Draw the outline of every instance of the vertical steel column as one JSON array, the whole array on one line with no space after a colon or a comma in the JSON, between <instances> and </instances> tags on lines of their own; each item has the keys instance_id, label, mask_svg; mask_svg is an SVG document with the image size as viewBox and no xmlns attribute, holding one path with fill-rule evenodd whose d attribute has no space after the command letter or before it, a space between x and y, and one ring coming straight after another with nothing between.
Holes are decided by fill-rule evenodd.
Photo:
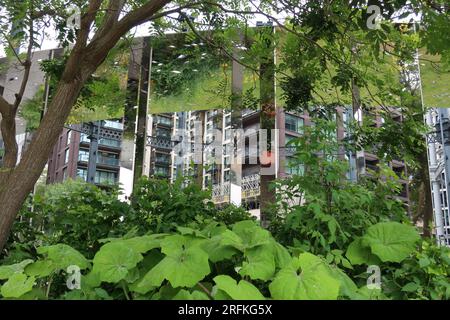
<instances>
[{"instance_id":1,"label":"vertical steel column","mask_svg":"<svg viewBox=\"0 0 450 320\"><path fill-rule=\"evenodd\" d=\"M434 208L434 221L435 225L437 242L440 244L441 240L444 235L443 222L443 208L440 195L440 174L437 172L438 168L438 164L436 154L436 149L435 142L430 142L432 143L427 143L428 152L429 170L430 181L433 199ZM429 127L433 126L432 115L432 110L428 110L426 114L426 123Z\"/></svg>"},{"instance_id":2,"label":"vertical steel column","mask_svg":"<svg viewBox=\"0 0 450 320\"><path fill-rule=\"evenodd\" d=\"M447 204L447 215L449 210L450 200L450 122L449 118L448 109L443 108L439 108L439 119L441 139L444 153L444 160L445 182L445 189ZM444 233L442 229L442 237L437 239L440 243L443 236L444 238ZM446 209L443 209L444 214ZM441 225L444 224L442 220ZM438 221L435 222L438 223Z\"/></svg>"},{"instance_id":3,"label":"vertical steel column","mask_svg":"<svg viewBox=\"0 0 450 320\"><path fill-rule=\"evenodd\" d=\"M87 173L87 182L90 183L95 184L96 167L98 148L98 142L101 124L100 120L96 123L92 122L89 123L90 127L90 134L88 137L90 140L89 153L89 157Z\"/></svg>"}]
</instances>

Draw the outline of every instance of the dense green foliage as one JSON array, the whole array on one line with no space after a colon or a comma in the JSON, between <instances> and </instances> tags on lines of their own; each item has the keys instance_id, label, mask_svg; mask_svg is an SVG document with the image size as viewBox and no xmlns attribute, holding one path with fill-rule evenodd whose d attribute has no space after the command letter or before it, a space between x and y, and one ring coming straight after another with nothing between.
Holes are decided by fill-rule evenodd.
<instances>
[{"instance_id":1,"label":"dense green foliage","mask_svg":"<svg viewBox=\"0 0 450 320\"><path fill-rule=\"evenodd\" d=\"M382 221L400 221L406 219L402 202L390 196L397 194L400 190L397 176L388 167L382 167L378 172L374 171L369 175L363 177L356 183L348 179L349 162L345 160L342 146L336 139L336 125L334 121L324 120L317 120L315 126L305 128L303 136L289 141L289 146L294 150L295 160L291 165L297 166L302 164L305 168L305 174L279 181L276 187L284 191L277 193L278 202L273 206L270 229L273 233L283 244L296 247L326 257L328 261L336 261L348 266L348 261L342 257L342 253L356 236L360 236L362 232L375 223Z\"/></svg>"},{"instance_id":2,"label":"dense green foliage","mask_svg":"<svg viewBox=\"0 0 450 320\"><path fill-rule=\"evenodd\" d=\"M100 239L128 234L138 235L148 232L165 232L174 231L177 226L194 226L206 219L220 218L220 221L230 223L251 218L249 214L241 208L230 206L221 211L215 208L210 199L209 192L201 190L198 185L180 180L172 184L165 180L141 178L131 198L131 204L117 200L118 190L111 188L104 190L79 180L68 180L64 183L51 185L39 188L36 194L24 207L15 225L6 250L8 254L7 261L19 261L23 258L31 258L35 256L37 246L41 244L48 245L63 243L68 244L91 259L101 244Z\"/></svg>"},{"instance_id":3,"label":"dense green foliage","mask_svg":"<svg viewBox=\"0 0 450 320\"><path fill-rule=\"evenodd\" d=\"M33 299L40 298L85 299L256 299L352 299L389 298L386 294L376 290L369 290L364 285L364 280L352 279L336 265L310 253L305 252L292 254L272 237L268 231L261 228L253 221L241 221L228 227L221 223L211 222L198 229L179 227L176 232L163 234L153 233L138 237L104 239L105 243L96 253L92 260L86 258L76 250L64 244L39 247L37 260L28 259L12 265L0 266L0 278L3 283L0 289L1 295L5 298ZM415 252L419 237L414 228L394 222L376 224L368 229L362 240L361 248L350 247L346 255L355 265L372 263L373 259L405 269L403 276L411 266L407 258ZM64 290L63 283L52 283L57 277L67 273L67 267L75 265L81 270L81 288L73 290ZM414 282L389 293L399 295L409 291L413 285L421 284ZM421 263L436 269L435 262L423 256ZM442 276L448 276L449 268L442 267L437 270ZM440 248L441 256L447 259L450 251Z\"/></svg>"}]
</instances>

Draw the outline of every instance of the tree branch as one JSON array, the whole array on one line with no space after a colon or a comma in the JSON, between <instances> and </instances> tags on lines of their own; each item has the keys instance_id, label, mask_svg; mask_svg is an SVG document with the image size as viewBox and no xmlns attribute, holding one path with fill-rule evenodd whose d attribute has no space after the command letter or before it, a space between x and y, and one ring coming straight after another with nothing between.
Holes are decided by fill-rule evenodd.
<instances>
[{"instance_id":1,"label":"tree branch","mask_svg":"<svg viewBox=\"0 0 450 320\"><path fill-rule=\"evenodd\" d=\"M14 117L22 100L28 81L30 73L31 67L32 61L31 63L33 45L34 39L34 20L30 17L29 28L29 36L27 52L25 61L21 64L24 66L24 74L19 91L15 96L15 101L13 107Z\"/></svg>"}]
</instances>

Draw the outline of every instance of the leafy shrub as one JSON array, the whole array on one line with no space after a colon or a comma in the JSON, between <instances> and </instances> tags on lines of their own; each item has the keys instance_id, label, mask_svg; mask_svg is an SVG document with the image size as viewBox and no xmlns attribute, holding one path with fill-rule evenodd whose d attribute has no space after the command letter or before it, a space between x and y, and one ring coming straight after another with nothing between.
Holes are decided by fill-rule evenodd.
<instances>
[{"instance_id":1,"label":"leafy shrub","mask_svg":"<svg viewBox=\"0 0 450 320\"><path fill-rule=\"evenodd\" d=\"M229 227L214 221L202 229L179 227L176 232L161 234L155 233L137 237L105 239L103 244L92 259L86 259L81 253L69 246L62 244L38 247L39 258L35 261L28 259L16 264L0 266L0 294L6 299L197 299L207 300L242 299L257 300L270 299L370 299L389 298L388 294L375 289L370 291L362 281L355 282L335 264L310 253L291 253L274 239L269 232L252 221L240 221ZM405 268L417 252L416 246L419 236L413 227L394 222L377 224L371 227L362 238L363 248L382 263L396 263ZM50 287L65 285L65 277L59 278L54 276L66 274L67 267L75 265L82 271L80 289L55 291ZM355 261L355 250L349 248L347 255L350 261ZM448 277L448 254L444 274ZM233 268L222 268L231 263ZM55 279L59 279L60 283L55 283Z\"/></svg>"},{"instance_id":2,"label":"leafy shrub","mask_svg":"<svg viewBox=\"0 0 450 320\"><path fill-rule=\"evenodd\" d=\"M295 165L301 165L305 167L304 174L291 177L277 182L274 186L283 192L277 192L277 201L273 206L269 228L273 232L275 238L285 245L294 247L301 251L306 251L326 257L330 260L334 257L342 262L343 266L349 266L349 262L341 255L355 237L361 236L364 231L372 225L381 221L401 221L407 218L401 201L393 197L400 189L398 178L393 171L386 167L379 168L379 172L374 172L356 182L348 180L347 175L349 168L348 162L339 159L339 153L340 147L335 138L336 124L330 121L317 120L314 127L305 128L305 133L302 137L294 139L290 143L295 150Z\"/></svg>"},{"instance_id":3,"label":"leafy shrub","mask_svg":"<svg viewBox=\"0 0 450 320\"><path fill-rule=\"evenodd\" d=\"M68 180L63 183L46 186L35 194L34 198L24 206L18 220L14 225L8 248L8 256L19 254L17 243L26 246L25 250L31 258L35 253L34 248L40 244L48 245L60 243L67 243L91 259L100 246L99 239L121 234L121 218L128 214L129 209L127 204L117 200L118 191L113 189L103 190L79 180Z\"/></svg>"}]
</instances>

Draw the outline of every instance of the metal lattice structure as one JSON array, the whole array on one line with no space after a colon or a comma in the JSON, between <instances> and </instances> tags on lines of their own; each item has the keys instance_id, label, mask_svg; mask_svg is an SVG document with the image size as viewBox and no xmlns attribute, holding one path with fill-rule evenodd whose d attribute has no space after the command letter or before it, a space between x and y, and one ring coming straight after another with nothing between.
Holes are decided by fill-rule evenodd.
<instances>
[{"instance_id":1,"label":"metal lattice structure","mask_svg":"<svg viewBox=\"0 0 450 320\"><path fill-rule=\"evenodd\" d=\"M245 198L256 197L260 195L260 175L258 174L251 174L253 175L244 176L242 179L241 185L242 191L242 198Z\"/></svg>"},{"instance_id":2,"label":"metal lattice structure","mask_svg":"<svg viewBox=\"0 0 450 320\"><path fill-rule=\"evenodd\" d=\"M161 149L171 150L174 146L174 145L178 143L179 142L173 141L170 138L158 136L148 136L147 139L147 145L153 147Z\"/></svg>"},{"instance_id":3,"label":"metal lattice structure","mask_svg":"<svg viewBox=\"0 0 450 320\"><path fill-rule=\"evenodd\" d=\"M229 202L230 190L230 182L225 182L227 183L213 185L212 188L212 199L214 203L218 203Z\"/></svg>"}]
</instances>

